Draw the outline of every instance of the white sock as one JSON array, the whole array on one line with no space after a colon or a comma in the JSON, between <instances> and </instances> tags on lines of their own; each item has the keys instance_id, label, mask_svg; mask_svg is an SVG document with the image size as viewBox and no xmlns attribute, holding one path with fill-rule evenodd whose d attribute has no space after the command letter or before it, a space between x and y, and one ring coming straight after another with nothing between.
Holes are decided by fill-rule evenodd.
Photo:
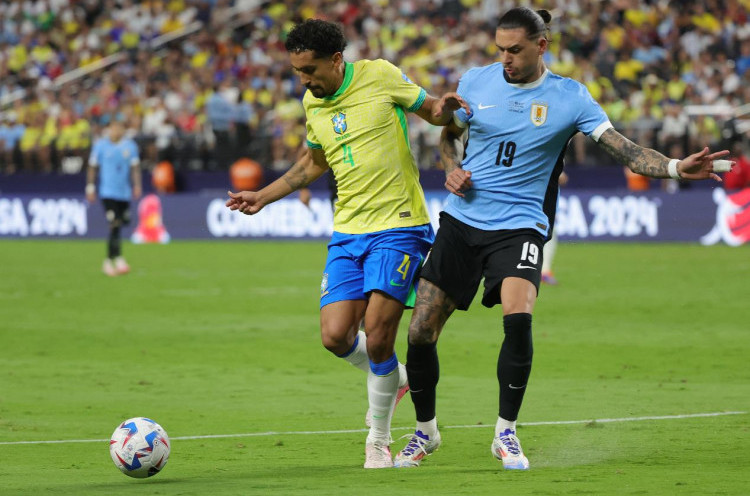
<instances>
[{"instance_id":1,"label":"white sock","mask_svg":"<svg viewBox=\"0 0 750 496\"><path fill-rule=\"evenodd\" d=\"M542 273L547 274L551 273L552 265L555 255L558 243L558 236L554 230L551 238L543 247L543 256Z\"/></svg>"},{"instance_id":2,"label":"white sock","mask_svg":"<svg viewBox=\"0 0 750 496\"><path fill-rule=\"evenodd\" d=\"M404 364L403 364L399 362L398 366L398 370L399 380L398 386L399 390L401 388L408 383L408 378L406 369Z\"/></svg>"},{"instance_id":3,"label":"white sock","mask_svg":"<svg viewBox=\"0 0 750 496\"><path fill-rule=\"evenodd\" d=\"M397 370L393 370L392 372L384 376L379 376L370 371L367 379L369 405L372 416L372 424L367 439L368 443L376 442L379 444L390 444L391 439L390 434L391 417L396 398L398 388L399 374Z\"/></svg>"},{"instance_id":4,"label":"white sock","mask_svg":"<svg viewBox=\"0 0 750 496\"><path fill-rule=\"evenodd\" d=\"M503 417L498 417L495 428L495 436L497 436L501 433L508 429L512 430L515 434L516 430L516 421L509 421L502 418Z\"/></svg>"},{"instance_id":5,"label":"white sock","mask_svg":"<svg viewBox=\"0 0 750 496\"><path fill-rule=\"evenodd\" d=\"M421 422L417 421L416 426L416 430L421 432L426 435L431 439L435 437L437 433L437 422L435 417L431 420L426 422Z\"/></svg>"},{"instance_id":6,"label":"white sock","mask_svg":"<svg viewBox=\"0 0 750 496\"><path fill-rule=\"evenodd\" d=\"M365 372L369 372L370 369L369 364L369 359L366 346L366 335L364 331L360 330L358 333L358 341L356 347L346 356L342 358L357 368Z\"/></svg>"}]
</instances>

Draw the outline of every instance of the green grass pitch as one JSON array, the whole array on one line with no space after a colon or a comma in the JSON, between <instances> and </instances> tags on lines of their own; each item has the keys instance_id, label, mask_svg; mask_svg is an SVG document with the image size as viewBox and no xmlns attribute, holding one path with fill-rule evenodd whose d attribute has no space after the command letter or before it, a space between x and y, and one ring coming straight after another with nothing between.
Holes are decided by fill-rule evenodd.
<instances>
[{"instance_id":1,"label":"green grass pitch","mask_svg":"<svg viewBox=\"0 0 750 496\"><path fill-rule=\"evenodd\" d=\"M105 242L3 240L0 247L0 495L158 494L163 495L336 495L340 494L469 495L743 495L750 494L750 262L749 249L670 244L561 244L556 262L557 287L543 286L534 316L535 361L518 432L532 467L529 472L504 472L489 451L497 408L496 359L501 336L500 308L489 310L475 302L469 312L454 314L440 339L441 377L438 392L438 415L444 445L417 469L364 471L365 375L332 356L320 346L317 306L325 243L219 242L177 242L163 246L123 246L133 273L110 279L99 272ZM163 472L148 480L129 480L112 465L106 441L120 420L145 415L162 424L172 439L171 457ZM413 409L407 396L394 417L395 453L413 425ZM397 343L397 353L405 359L407 311ZM723 413L706 418L693 414Z\"/></svg>"}]
</instances>

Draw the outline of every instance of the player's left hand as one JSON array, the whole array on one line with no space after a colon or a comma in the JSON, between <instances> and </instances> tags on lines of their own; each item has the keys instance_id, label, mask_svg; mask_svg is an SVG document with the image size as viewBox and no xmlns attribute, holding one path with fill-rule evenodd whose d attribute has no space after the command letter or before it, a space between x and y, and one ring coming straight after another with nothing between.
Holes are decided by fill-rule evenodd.
<instances>
[{"instance_id":1,"label":"player's left hand","mask_svg":"<svg viewBox=\"0 0 750 496\"><path fill-rule=\"evenodd\" d=\"M137 200L141 198L142 194L142 188L138 186L135 186L133 189L133 196L135 200Z\"/></svg>"},{"instance_id":2,"label":"player's left hand","mask_svg":"<svg viewBox=\"0 0 750 496\"><path fill-rule=\"evenodd\" d=\"M467 114L471 115L472 111L471 108L467 102L455 92L448 92L442 96L438 102L433 106L433 117L438 118L442 116L445 111L453 112L461 108L465 110Z\"/></svg>"},{"instance_id":3,"label":"player's left hand","mask_svg":"<svg viewBox=\"0 0 750 496\"><path fill-rule=\"evenodd\" d=\"M689 180L694 180L713 179L721 183L722 179L714 172L714 166L713 161L729 154L729 150L723 150L712 154L707 146L701 151L691 155L677 163L677 168L680 174L681 178ZM730 164L734 166L734 161Z\"/></svg>"},{"instance_id":4,"label":"player's left hand","mask_svg":"<svg viewBox=\"0 0 750 496\"><path fill-rule=\"evenodd\" d=\"M445 185L446 189L450 192L460 197L465 197L464 191L468 190L473 186L473 182L471 180L471 171L467 171L459 167L456 167L447 175Z\"/></svg>"}]
</instances>

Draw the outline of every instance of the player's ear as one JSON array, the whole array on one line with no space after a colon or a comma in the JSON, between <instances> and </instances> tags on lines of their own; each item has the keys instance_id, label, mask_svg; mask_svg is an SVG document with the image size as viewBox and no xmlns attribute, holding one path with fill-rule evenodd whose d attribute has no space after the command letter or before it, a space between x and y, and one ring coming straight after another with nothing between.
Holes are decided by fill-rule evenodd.
<instances>
[{"instance_id":1,"label":"player's ear","mask_svg":"<svg viewBox=\"0 0 750 496\"><path fill-rule=\"evenodd\" d=\"M343 55L341 52L337 52L332 55L331 59L333 67L337 67L341 64L343 63Z\"/></svg>"},{"instance_id":2,"label":"player's ear","mask_svg":"<svg viewBox=\"0 0 750 496\"><path fill-rule=\"evenodd\" d=\"M544 37L540 37L539 42L539 55L541 56L546 50L548 46L548 40Z\"/></svg>"}]
</instances>

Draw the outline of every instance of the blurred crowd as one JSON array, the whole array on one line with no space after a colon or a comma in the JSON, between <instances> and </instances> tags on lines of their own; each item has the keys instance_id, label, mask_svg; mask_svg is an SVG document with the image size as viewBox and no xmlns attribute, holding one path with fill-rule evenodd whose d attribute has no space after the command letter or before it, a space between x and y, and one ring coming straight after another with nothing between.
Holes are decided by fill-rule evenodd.
<instances>
[{"instance_id":1,"label":"blurred crowd","mask_svg":"<svg viewBox=\"0 0 750 496\"><path fill-rule=\"evenodd\" d=\"M3 171L75 172L84 164L91 144L114 118L125 122L149 166L167 160L180 169L204 170L225 169L238 157L251 157L270 169L286 169L304 147L305 127L301 99L305 91L290 69L283 42L292 25L310 16L340 21L350 42L344 59L385 58L395 63L413 80L436 96L455 88L461 74L468 68L495 62L494 28L498 15L517 4L551 10L553 17L547 64L552 71L584 82L621 132L670 156L681 157L703 146L734 146L748 140L743 114L750 99L750 0L703 1L567 0L548 1L454 0L347 1L317 0L262 2L255 0L28 0L0 3L0 165ZM411 122L413 150L421 168L436 168L439 130L415 118ZM599 163L601 158L586 140L575 140L569 159L583 165Z\"/></svg>"}]
</instances>

